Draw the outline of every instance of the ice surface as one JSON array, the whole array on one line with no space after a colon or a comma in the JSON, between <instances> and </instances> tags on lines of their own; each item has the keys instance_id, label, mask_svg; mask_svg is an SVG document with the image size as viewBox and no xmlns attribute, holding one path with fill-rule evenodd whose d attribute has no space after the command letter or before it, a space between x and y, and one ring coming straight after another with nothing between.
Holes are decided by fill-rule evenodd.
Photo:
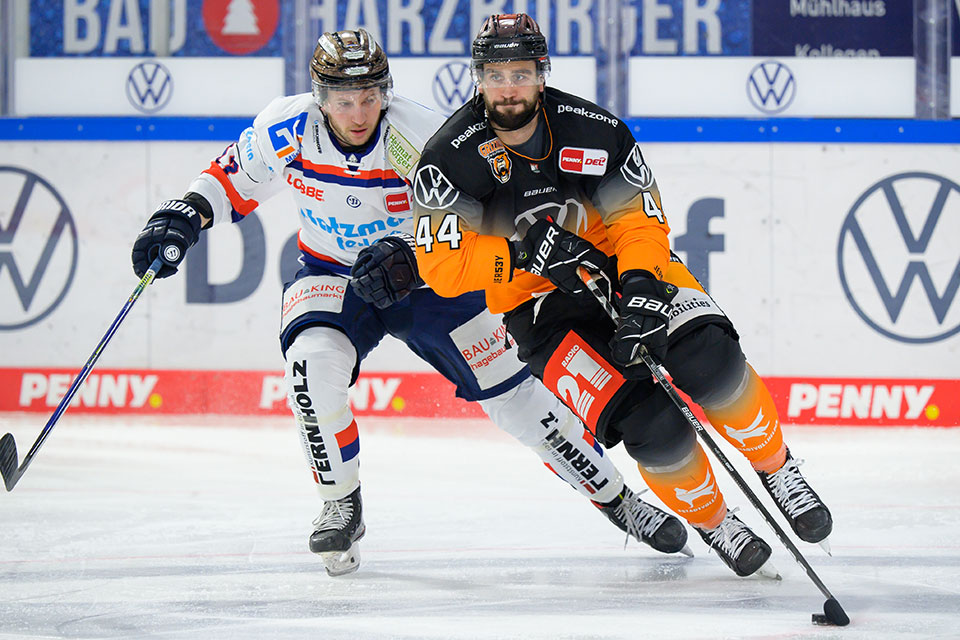
<instances>
[{"instance_id":1,"label":"ice surface","mask_svg":"<svg viewBox=\"0 0 960 640\"><path fill-rule=\"evenodd\" d=\"M845 629L813 627L809 616L822 610L823 597L716 464L729 504L742 507L739 515L771 543L783 581L737 578L692 534L693 559L664 556L632 541L624 551L622 535L581 497L546 471L533 454L482 422L431 421L424 436L423 421L361 420L362 476L367 534L361 544L363 564L356 574L331 579L307 548L310 523L320 509L291 421L151 424L124 419L64 418L13 492L0 495L0 638L844 638L960 637L960 429L789 428L785 431L796 457L808 460L802 469L834 511L833 559L814 545L797 544L853 620ZM15 433L22 458L36 437L46 417L0 417L0 429ZM621 449L611 452L632 487L642 486L638 473ZM751 486L762 492L755 476L748 476Z\"/></svg>"}]
</instances>

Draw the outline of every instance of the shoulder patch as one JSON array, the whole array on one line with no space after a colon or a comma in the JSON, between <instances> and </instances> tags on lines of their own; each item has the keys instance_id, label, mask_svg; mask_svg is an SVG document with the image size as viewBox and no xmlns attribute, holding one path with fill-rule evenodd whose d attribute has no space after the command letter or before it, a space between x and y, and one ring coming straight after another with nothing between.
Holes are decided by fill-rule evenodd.
<instances>
[{"instance_id":1,"label":"shoulder patch","mask_svg":"<svg viewBox=\"0 0 960 640\"><path fill-rule=\"evenodd\" d=\"M639 143L635 144L626 162L621 166L620 170L625 180L631 184L643 190L647 190L652 186L654 179L652 172L643 159Z\"/></svg>"},{"instance_id":2,"label":"shoulder patch","mask_svg":"<svg viewBox=\"0 0 960 640\"><path fill-rule=\"evenodd\" d=\"M277 157L286 164L290 162L298 155L304 131L307 115L304 111L295 116L276 123L267 128L270 143Z\"/></svg>"},{"instance_id":3,"label":"shoulder patch","mask_svg":"<svg viewBox=\"0 0 960 640\"><path fill-rule=\"evenodd\" d=\"M386 151L388 160L395 170L402 176L407 176L420 159L420 154L416 147L412 144L391 125L388 131L386 143Z\"/></svg>"},{"instance_id":4,"label":"shoulder patch","mask_svg":"<svg viewBox=\"0 0 960 640\"><path fill-rule=\"evenodd\" d=\"M420 168L417 172L414 187L416 201L422 206L429 209L446 209L458 199L459 192L437 166L431 164Z\"/></svg>"}]
</instances>

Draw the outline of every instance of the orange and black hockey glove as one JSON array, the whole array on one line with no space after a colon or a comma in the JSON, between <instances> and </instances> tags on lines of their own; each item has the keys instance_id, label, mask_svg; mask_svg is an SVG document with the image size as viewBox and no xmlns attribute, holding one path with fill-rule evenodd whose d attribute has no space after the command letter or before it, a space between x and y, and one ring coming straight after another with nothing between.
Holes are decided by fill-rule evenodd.
<instances>
[{"instance_id":1,"label":"orange and black hockey glove","mask_svg":"<svg viewBox=\"0 0 960 640\"><path fill-rule=\"evenodd\" d=\"M588 241L564 229L549 219L540 219L530 227L523 240L511 242L510 247L513 260L513 266L548 279L563 292L570 295L585 293L586 289L576 270L581 266L592 272L598 272L607 264L607 256Z\"/></svg>"}]
</instances>

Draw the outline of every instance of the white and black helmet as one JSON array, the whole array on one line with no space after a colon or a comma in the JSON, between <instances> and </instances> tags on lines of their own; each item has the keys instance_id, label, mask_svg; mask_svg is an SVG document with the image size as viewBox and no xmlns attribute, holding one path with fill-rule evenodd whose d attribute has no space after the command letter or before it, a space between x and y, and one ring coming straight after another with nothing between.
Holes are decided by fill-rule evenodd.
<instances>
[{"instance_id":1,"label":"white and black helmet","mask_svg":"<svg viewBox=\"0 0 960 640\"><path fill-rule=\"evenodd\" d=\"M360 89L374 87L379 87L383 93L383 109L387 108L392 92L393 83L386 55L378 44L367 31L361 28L354 31L348 30L324 33L319 37L310 65L313 93L318 104L324 104L329 89Z\"/></svg>"}]
</instances>

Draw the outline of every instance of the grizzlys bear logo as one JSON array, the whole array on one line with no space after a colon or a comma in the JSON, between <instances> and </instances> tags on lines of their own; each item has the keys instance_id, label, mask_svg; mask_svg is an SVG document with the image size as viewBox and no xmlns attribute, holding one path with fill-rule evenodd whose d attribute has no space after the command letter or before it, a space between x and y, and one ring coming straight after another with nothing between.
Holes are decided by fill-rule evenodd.
<instances>
[{"instance_id":1,"label":"grizzlys bear logo","mask_svg":"<svg viewBox=\"0 0 960 640\"><path fill-rule=\"evenodd\" d=\"M483 142L478 147L478 153L487 160L491 168L493 175L503 184L509 181L511 174L512 162L506 150L498 138L496 138Z\"/></svg>"}]
</instances>

